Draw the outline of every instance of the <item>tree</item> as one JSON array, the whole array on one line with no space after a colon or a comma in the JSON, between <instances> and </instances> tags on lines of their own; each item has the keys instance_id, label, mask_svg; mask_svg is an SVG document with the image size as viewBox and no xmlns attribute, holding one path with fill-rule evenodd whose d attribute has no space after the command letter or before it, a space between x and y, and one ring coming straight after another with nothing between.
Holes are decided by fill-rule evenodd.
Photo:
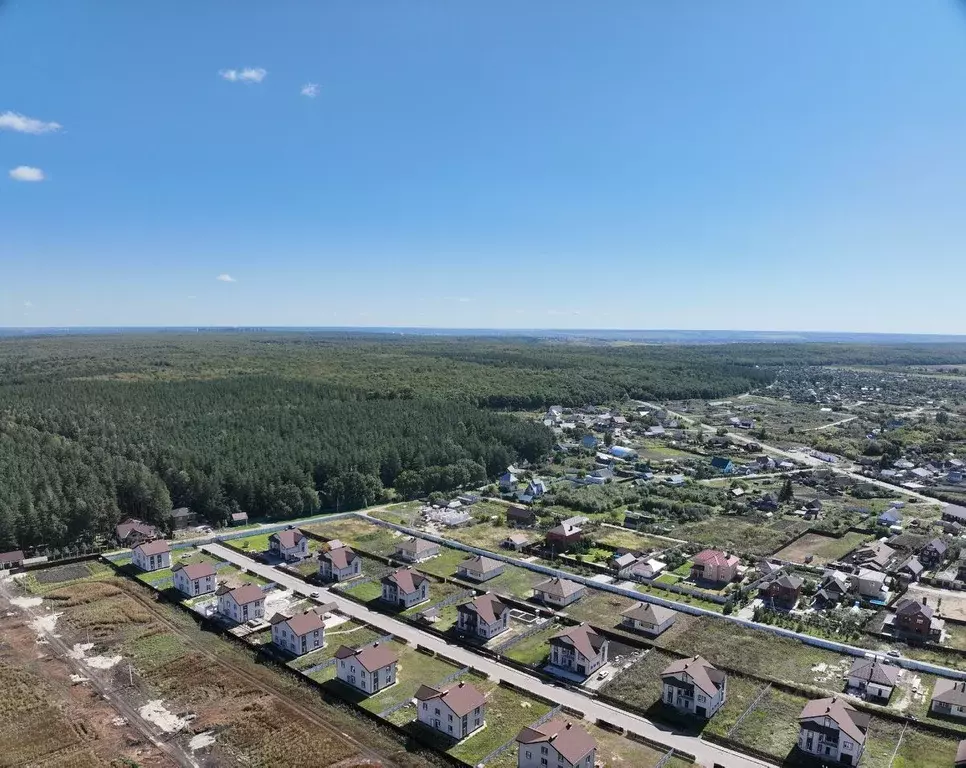
<instances>
[{"instance_id":1,"label":"tree","mask_svg":"<svg viewBox=\"0 0 966 768\"><path fill-rule=\"evenodd\" d=\"M794 491L791 479L786 477L778 497L779 501L783 503L787 503L793 500L794 496Z\"/></svg>"}]
</instances>

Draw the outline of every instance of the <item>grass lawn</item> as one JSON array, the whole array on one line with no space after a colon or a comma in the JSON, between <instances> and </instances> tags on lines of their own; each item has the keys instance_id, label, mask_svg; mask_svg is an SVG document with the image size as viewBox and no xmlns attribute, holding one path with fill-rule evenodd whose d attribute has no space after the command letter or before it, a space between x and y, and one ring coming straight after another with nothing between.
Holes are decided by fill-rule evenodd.
<instances>
[{"instance_id":1,"label":"grass lawn","mask_svg":"<svg viewBox=\"0 0 966 768\"><path fill-rule=\"evenodd\" d=\"M471 557L468 553L455 549L445 547L441 547L440 551L440 555L424 562L416 564L415 568L420 571L431 575L442 576L455 576L457 565Z\"/></svg>"},{"instance_id":2,"label":"grass lawn","mask_svg":"<svg viewBox=\"0 0 966 768\"><path fill-rule=\"evenodd\" d=\"M410 647L397 644L395 648L400 658L397 670L397 682L389 688L360 702L362 707L374 713L379 713L395 705L412 698L420 685L433 685L460 670L460 668L443 660L421 653Z\"/></svg>"},{"instance_id":3,"label":"grass lawn","mask_svg":"<svg viewBox=\"0 0 966 768\"><path fill-rule=\"evenodd\" d=\"M628 529L620 529L604 526L599 529L595 538L596 542L615 547L622 547L639 551L662 550L674 546L673 542L638 533Z\"/></svg>"},{"instance_id":4,"label":"grass lawn","mask_svg":"<svg viewBox=\"0 0 966 768\"><path fill-rule=\"evenodd\" d=\"M496 594L503 594L523 599L529 598L532 594L532 587L539 582L546 580L546 576L518 566L506 565L503 573L481 585L485 589Z\"/></svg>"},{"instance_id":5,"label":"grass lawn","mask_svg":"<svg viewBox=\"0 0 966 768\"><path fill-rule=\"evenodd\" d=\"M234 539L231 539L228 543L237 548L246 551L255 553L268 551L269 547L269 536L272 534L262 533Z\"/></svg>"},{"instance_id":6,"label":"grass lawn","mask_svg":"<svg viewBox=\"0 0 966 768\"><path fill-rule=\"evenodd\" d=\"M785 759L797 742L799 732L798 717L808 700L807 697L794 695L772 688L752 711L742 721L732 736L734 740L774 756L780 762Z\"/></svg>"},{"instance_id":7,"label":"grass lawn","mask_svg":"<svg viewBox=\"0 0 966 768\"><path fill-rule=\"evenodd\" d=\"M722 613L723 605L715 602L691 595L685 595L662 589L658 583L654 585L640 585L636 587L637 591L647 594L653 594L657 597L676 602L701 607L717 613Z\"/></svg>"},{"instance_id":8,"label":"grass lawn","mask_svg":"<svg viewBox=\"0 0 966 768\"><path fill-rule=\"evenodd\" d=\"M338 587L340 591L356 600L367 603L373 600L380 598L382 594L382 587L379 580L375 580L359 584L354 584L350 582L345 583L345 587Z\"/></svg>"},{"instance_id":9,"label":"grass lawn","mask_svg":"<svg viewBox=\"0 0 966 768\"><path fill-rule=\"evenodd\" d=\"M535 666L541 664L550 653L549 638L564 628L553 621L548 627L516 643L504 652L506 656L518 662Z\"/></svg>"},{"instance_id":10,"label":"grass lawn","mask_svg":"<svg viewBox=\"0 0 966 768\"><path fill-rule=\"evenodd\" d=\"M619 624L621 619L621 612L635 605L637 601L607 592L588 590L587 595L566 608L567 615L579 621L586 621L603 628L612 628Z\"/></svg>"},{"instance_id":11,"label":"grass lawn","mask_svg":"<svg viewBox=\"0 0 966 768\"><path fill-rule=\"evenodd\" d=\"M682 581L681 577L673 573L666 572L659 575L654 581L659 584L665 584L674 585Z\"/></svg>"},{"instance_id":12,"label":"grass lawn","mask_svg":"<svg viewBox=\"0 0 966 768\"><path fill-rule=\"evenodd\" d=\"M429 587L429 599L425 602L416 605L401 612L401 616L411 617L415 616L431 607L435 604L443 601L461 592L465 592L465 588L448 582L440 582L438 583L431 583Z\"/></svg>"},{"instance_id":13,"label":"grass lawn","mask_svg":"<svg viewBox=\"0 0 966 768\"><path fill-rule=\"evenodd\" d=\"M729 730L750 705L765 686L765 685L756 680L737 675L729 675L727 679L727 699L725 704L714 716L707 725L706 732L726 736Z\"/></svg>"},{"instance_id":14,"label":"grass lawn","mask_svg":"<svg viewBox=\"0 0 966 768\"><path fill-rule=\"evenodd\" d=\"M601 692L640 710L646 710L661 699L661 684L659 676L662 670L678 658L657 649L652 649L643 657L604 685Z\"/></svg>"},{"instance_id":15,"label":"grass lawn","mask_svg":"<svg viewBox=\"0 0 966 768\"><path fill-rule=\"evenodd\" d=\"M336 627L326 633L326 647L301 656L289 662L288 666L297 670L304 670L323 662L333 657L338 648L344 645L354 648L358 648L374 641L386 634L373 628L350 621Z\"/></svg>"},{"instance_id":16,"label":"grass lawn","mask_svg":"<svg viewBox=\"0 0 966 768\"><path fill-rule=\"evenodd\" d=\"M953 765L958 743L956 739L942 736L910 727L906 729L897 754L891 768L946 768Z\"/></svg>"},{"instance_id":17,"label":"grass lawn","mask_svg":"<svg viewBox=\"0 0 966 768\"><path fill-rule=\"evenodd\" d=\"M358 517L350 517L309 526L305 530L328 539L339 539L353 547L363 551L385 556L392 554L395 550L396 543L402 540L402 536L388 528L383 527Z\"/></svg>"},{"instance_id":18,"label":"grass lawn","mask_svg":"<svg viewBox=\"0 0 966 768\"><path fill-rule=\"evenodd\" d=\"M813 555L812 565L822 565L839 559L866 541L870 536L855 532L850 532L838 538L817 533L810 533L803 536L779 551L774 555L781 559L799 563L804 562L805 556Z\"/></svg>"},{"instance_id":19,"label":"grass lawn","mask_svg":"<svg viewBox=\"0 0 966 768\"><path fill-rule=\"evenodd\" d=\"M809 528L809 523L799 520L788 520L776 519L766 523L756 518L733 516L715 516L705 520L685 523L675 526L670 535L699 544L757 556L769 555Z\"/></svg>"},{"instance_id":20,"label":"grass lawn","mask_svg":"<svg viewBox=\"0 0 966 768\"><path fill-rule=\"evenodd\" d=\"M501 543L510 535L516 533L522 533L534 540L541 536L538 531L501 526L495 526L489 523L448 530L446 536L454 540L483 549L499 552Z\"/></svg>"},{"instance_id":21,"label":"grass lawn","mask_svg":"<svg viewBox=\"0 0 966 768\"><path fill-rule=\"evenodd\" d=\"M893 755L903 729L903 724L882 718L873 717L871 722L861 763L863 768L890 768Z\"/></svg>"}]
</instances>

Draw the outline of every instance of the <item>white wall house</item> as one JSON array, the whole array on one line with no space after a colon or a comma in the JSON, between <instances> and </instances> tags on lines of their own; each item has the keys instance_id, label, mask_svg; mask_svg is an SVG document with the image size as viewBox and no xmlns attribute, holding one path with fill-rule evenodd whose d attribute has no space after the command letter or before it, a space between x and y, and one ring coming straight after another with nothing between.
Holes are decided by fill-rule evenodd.
<instances>
[{"instance_id":1,"label":"white wall house","mask_svg":"<svg viewBox=\"0 0 966 768\"><path fill-rule=\"evenodd\" d=\"M295 655L302 655L325 646L325 625L321 614L313 608L290 617L279 612L270 620L273 644Z\"/></svg>"},{"instance_id":2,"label":"white wall house","mask_svg":"<svg viewBox=\"0 0 966 768\"><path fill-rule=\"evenodd\" d=\"M342 645L335 653L337 679L359 690L369 694L377 692L395 683L398 656L388 645L377 643L357 650Z\"/></svg>"},{"instance_id":3,"label":"white wall house","mask_svg":"<svg viewBox=\"0 0 966 768\"><path fill-rule=\"evenodd\" d=\"M489 594L485 594L475 598L471 601L457 606L458 619L457 627L460 631L472 636L487 640L507 630L509 626L510 610L508 606Z\"/></svg>"},{"instance_id":4,"label":"white wall house","mask_svg":"<svg viewBox=\"0 0 966 768\"><path fill-rule=\"evenodd\" d=\"M660 635L672 625L677 616L676 612L662 606L641 602L622 612L621 625L627 628L653 636Z\"/></svg>"},{"instance_id":5,"label":"white wall house","mask_svg":"<svg viewBox=\"0 0 966 768\"><path fill-rule=\"evenodd\" d=\"M839 762L845 765L858 765L863 751L870 718L868 714L860 712L839 697L810 700L803 709L799 717L800 731L797 745L800 750L810 755L822 758L828 762Z\"/></svg>"},{"instance_id":6,"label":"white wall house","mask_svg":"<svg viewBox=\"0 0 966 768\"><path fill-rule=\"evenodd\" d=\"M852 665L847 678L847 686L850 691L854 691L868 699L880 699L888 701L897 682L900 671L898 667L890 664L884 664L875 659L857 658Z\"/></svg>"},{"instance_id":7,"label":"white wall house","mask_svg":"<svg viewBox=\"0 0 966 768\"><path fill-rule=\"evenodd\" d=\"M343 581L353 578L362 574L362 560L352 549L346 546L342 546L322 553L319 557L320 566L319 574L322 579L328 581Z\"/></svg>"},{"instance_id":8,"label":"white wall house","mask_svg":"<svg viewBox=\"0 0 966 768\"><path fill-rule=\"evenodd\" d=\"M555 718L546 723L536 726L524 728L517 737L518 749L518 768L591 768L595 765L596 741L584 728L563 718Z\"/></svg>"},{"instance_id":9,"label":"white wall house","mask_svg":"<svg viewBox=\"0 0 966 768\"><path fill-rule=\"evenodd\" d=\"M396 558L412 563L422 562L432 558L440 554L440 548L438 544L424 539L411 537L397 545L395 554Z\"/></svg>"},{"instance_id":10,"label":"white wall house","mask_svg":"<svg viewBox=\"0 0 966 768\"><path fill-rule=\"evenodd\" d=\"M602 666L607 663L609 642L585 623L579 625L568 628L550 638L550 661L552 665L584 677L590 676Z\"/></svg>"},{"instance_id":11,"label":"white wall house","mask_svg":"<svg viewBox=\"0 0 966 768\"><path fill-rule=\"evenodd\" d=\"M457 575L462 578L480 582L487 581L504 572L505 564L501 561L486 557L477 555L469 558L458 564L457 569Z\"/></svg>"},{"instance_id":12,"label":"white wall house","mask_svg":"<svg viewBox=\"0 0 966 768\"><path fill-rule=\"evenodd\" d=\"M274 533L269 536L269 552L274 555L288 562L299 561L308 557L309 553L308 539L298 529L288 529Z\"/></svg>"},{"instance_id":13,"label":"white wall house","mask_svg":"<svg viewBox=\"0 0 966 768\"><path fill-rule=\"evenodd\" d=\"M533 590L535 598L547 604L562 607L570 604L582 597L586 590L583 585L557 577L553 577L534 586Z\"/></svg>"},{"instance_id":14,"label":"white wall house","mask_svg":"<svg viewBox=\"0 0 966 768\"><path fill-rule=\"evenodd\" d=\"M215 591L218 598L218 614L224 617L239 623L243 623L250 620L264 618L265 594L261 588L252 584L249 584L233 589L223 585Z\"/></svg>"},{"instance_id":15,"label":"white wall house","mask_svg":"<svg viewBox=\"0 0 966 768\"><path fill-rule=\"evenodd\" d=\"M415 695L418 719L422 723L436 731L456 740L461 740L484 725L485 698L481 692L470 683L460 682L439 689L423 685L418 689Z\"/></svg>"},{"instance_id":16,"label":"white wall house","mask_svg":"<svg viewBox=\"0 0 966 768\"><path fill-rule=\"evenodd\" d=\"M700 655L678 660L666 667L661 674L662 686L662 702L681 712L704 718L711 718L725 702L727 695L727 682L725 673L718 670Z\"/></svg>"},{"instance_id":17,"label":"white wall house","mask_svg":"<svg viewBox=\"0 0 966 768\"><path fill-rule=\"evenodd\" d=\"M132 563L142 571L153 571L171 567L171 552L169 543L164 540L157 540L135 545L132 550Z\"/></svg>"},{"instance_id":18,"label":"white wall house","mask_svg":"<svg viewBox=\"0 0 966 768\"><path fill-rule=\"evenodd\" d=\"M966 718L966 681L956 681L939 677L936 682L930 706L931 711L936 714L961 718Z\"/></svg>"},{"instance_id":19,"label":"white wall house","mask_svg":"<svg viewBox=\"0 0 966 768\"><path fill-rule=\"evenodd\" d=\"M198 563L186 565L178 564L172 568L176 590L190 597L194 597L215 592L218 586L216 571L210 563Z\"/></svg>"},{"instance_id":20,"label":"white wall house","mask_svg":"<svg viewBox=\"0 0 966 768\"><path fill-rule=\"evenodd\" d=\"M404 608L408 608L428 600L428 581L425 576L409 568L401 568L382 578L382 599L387 602Z\"/></svg>"}]
</instances>

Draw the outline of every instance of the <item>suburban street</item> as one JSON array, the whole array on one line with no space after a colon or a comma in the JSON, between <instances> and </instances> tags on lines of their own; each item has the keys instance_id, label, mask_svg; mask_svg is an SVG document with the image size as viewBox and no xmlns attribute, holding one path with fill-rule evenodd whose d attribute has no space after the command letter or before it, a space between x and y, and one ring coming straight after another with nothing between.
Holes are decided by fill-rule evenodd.
<instances>
[{"instance_id":1,"label":"suburban street","mask_svg":"<svg viewBox=\"0 0 966 768\"><path fill-rule=\"evenodd\" d=\"M481 656L384 614L374 612L327 589L310 585L269 565L263 564L218 544L206 544L201 549L304 596L319 592L322 600L334 602L342 613L365 622L414 644L422 646L485 673L495 680L505 680L543 697L584 713L589 720L601 719L634 733L695 755L699 765L711 766L716 763L729 768L762 768L773 764L745 756L693 736L682 735L656 725L650 721L570 690L549 684L539 679Z\"/></svg>"}]
</instances>

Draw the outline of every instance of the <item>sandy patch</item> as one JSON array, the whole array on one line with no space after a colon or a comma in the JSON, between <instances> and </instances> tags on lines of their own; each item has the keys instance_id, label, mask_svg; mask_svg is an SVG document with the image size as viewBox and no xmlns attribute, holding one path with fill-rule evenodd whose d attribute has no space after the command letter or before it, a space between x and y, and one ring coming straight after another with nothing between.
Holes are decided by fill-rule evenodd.
<instances>
[{"instance_id":1,"label":"sandy patch","mask_svg":"<svg viewBox=\"0 0 966 768\"><path fill-rule=\"evenodd\" d=\"M191 751L196 751L210 746L215 743L215 736L213 732L204 732L196 735L189 741L189 747Z\"/></svg>"},{"instance_id":2,"label":"sandy patch","mask_svg":"<svg viewBox=\"0 0 966 768\"><path fill-rule=\"evenodd\" d=\"M178 717L169 711L163 704L161 699L150 701L139 709L139 715L144 719L152 723L166 733L173 733L181 730L189 724L187 719Z\"/></svg>"},{"instance_id":3,"label":"sandy patch","mask_svg":"<svg viewBox=\"0 0 966 768\"><path fill-rule=\"evenodd\" d=\"M80 684L84 683L89 682L89 678L84 677L80 675L75 674L71 674L70 677L71 682L75 684Z\"/></svg>"},{"instance_id":4,"label":"sandy patch","mask_svg":"<svg viewBox=\"0 0 966 768\"><path fill-rule=\"evenodd\" d=\"M50 634L58 637L54 632L58 620L62 613L52 613L37 618L30 622L30 627L37 633L38 641L43 641L43 635Z\"/></svg>"},{"instance_id":5,"label":"sandy patch","mask_svg":"<svg viewBox=\"0 0 966 768\"><path fill-rule=\"evenodd\" d=\"M94 647L93 643L77 643L68 653L69 657L76 660L82 660L90 668L103 670L112 668L122 661L122 656L87 656L87 653Z\"/></svg>"},{"instance_id":6,"label":"sandy patch","mask_svg":"<svg viewBox=\"0 0 966 768\"><path fill-rule=\"evenodd\" d=\"M9 600L11 604L20 608L31 608L40 606L43 601L43 597L16 597Z\"/></svg>"},{"instance_id":7,"label":"sandy patch","mask_svg":"<svg viewBox=\"0 0 966 768\"><path fill-rule=\"evenodd\" d=\"M328 630L343 624L349 621L349 617L345 616L333 614L324 619L325 628Z\"/></svg>"},{"instance_id":8,"label":"sandy patch","mask_svg":"<svg viewBox=\"0 0 966 768\"><path fill-rule=\"evenodd\" d=\"M818 663L811 668L814 683L828 683L842 680L851 665L850 659L845 659L838 664L834 664Z\"/></svg>"},{"instance_id":9,"label":"sandy patch","mask_svg":"<svg viewBox=\"0 0 966 768\"><path fill-rule=\"evenodd\" d=\"M266 593L265 606L265 618L271 618L276 612L288 613L293 597L293 593L287 590L273 589Z\"/></svg>"}]
</instances>

